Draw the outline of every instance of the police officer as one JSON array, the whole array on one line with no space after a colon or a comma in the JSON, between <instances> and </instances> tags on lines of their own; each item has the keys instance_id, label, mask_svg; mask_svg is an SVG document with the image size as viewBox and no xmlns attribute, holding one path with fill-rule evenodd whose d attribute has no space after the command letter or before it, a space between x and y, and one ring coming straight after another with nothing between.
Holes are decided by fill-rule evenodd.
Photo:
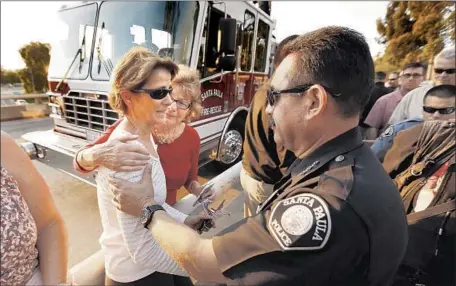
<instances>
[{"instance_id":1,"label":"police officer","mask_svg":"<svg viewBox=\"0 0 456 286\"><path fill-rule=\"evenodd\" d=\"M212 239L204 239L189 228L176 222L154 201L150 176L146 176L136 185L116 179L111 180L113 200L120 210L139 217L165 251L195 279L206 285L210 282L232 285L387 285L392 279L405 252L407 240L407 227L404 210L397 189L367 146L364 145L357 127L361 110L367 100L373 84L374 65L365 38L356 31L341 27L326 27L299 37L292 42L293 50L280 64L271 81L267 112L272 116L275 142L294 152L297 158L284 178L276 184L274 193L265 201L254 216L239 221Z\"/></svg>"}]
</instances>

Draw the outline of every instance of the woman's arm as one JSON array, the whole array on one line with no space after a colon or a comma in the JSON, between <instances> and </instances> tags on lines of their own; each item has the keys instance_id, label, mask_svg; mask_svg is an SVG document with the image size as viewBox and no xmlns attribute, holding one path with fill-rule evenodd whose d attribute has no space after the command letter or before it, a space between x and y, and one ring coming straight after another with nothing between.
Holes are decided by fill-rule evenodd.
<instances>
[{"instance_id":1,"label":"woman's arm","mask_svg":"<svg viewBox=\"0 0 456 286\"><path fill-rule=\"evenodd\" d=\"M191 161L191 165L185 185L185 187L189 193L194 194L192 195L198 196L203 189L201 185L198 181L198 168L200 148L200 138L197 132L193 129L191 130L193 135L192 138L192 146L190 159Z\"/></svg>"},{"instance_id":2,"label":"woman's arm","mask_svg":"<svg viewBox=\"0 0 456 286\"><path fill-rule=\"evenodd\" d=\"M15 179L18 183L19 189L26 202L35 221L38 232L38 237L37 246L39 253L39 264L43 279L44 285L55 285L66 281L67 275L67 234L64 222L55 205L48 186L24 151L16 144L12 138L2 131L1 136L1 158L2 164Z\"/></svg>"},{"instance_id":3,"label":"woman's arm","mask_svg":"<svg viewBox=\"0 0 456 286\"><path fill-rule=\"evenodd\" d=\"M82 172L95 169L99 166L103 166L111 170L117 171L130 172L140 170L144 168L150 158L148 151L143 146L136 144L128 144L129 141L137 140L139 136L135 135L126 134L124 135L120 135L114 140L107 141L107 137L99 142L95 141L93 146L80 150L75 157L75 169Z\"/></svg>"},{"instance_id":4,"label":"woman's arm","mask_svg":"<svg viewBox=\"0 0 456 286\"><path fill-rule=\"evenodd\" d=\"M93 152L94 146L104 143L107 141L114 130L121 121L121 118L111 126L104 132L103 132L101 136L91 143L85 146L77 152L74 158L73 162L73 166L75 170L81 173L88 173L94 170L98 167L95 162L93 154L90 154Z\"/></svg>"}]
</instances>

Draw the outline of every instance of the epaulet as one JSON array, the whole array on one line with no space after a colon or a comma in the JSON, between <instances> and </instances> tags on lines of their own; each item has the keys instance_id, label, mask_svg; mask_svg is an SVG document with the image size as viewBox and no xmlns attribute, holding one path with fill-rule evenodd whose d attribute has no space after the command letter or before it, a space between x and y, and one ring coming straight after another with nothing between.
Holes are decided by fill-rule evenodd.
<instances>
[{"instance_id":1,"label":"epaulet","mask_svg":"<svg viewBox=\"0 0 456 286\"><path fill-rule=\"evenodd\" d=\"M337 156L328 163L325 171L318 176L311 179L307 179L303 181L296 177L290 185L293 187L289 187L288 197L296 195L302 192L302 189L312 188L314 193L318 194L318 193L330 195L338 198L344 200L347 198L352 188L354 179L353 170L354 163L354 158L347 154L342 154Z\"/></svg>"},{"instance_id":2,"label":"epaulet","mask_svg":"<svg viewBox=\"0 0 456 286\"><path fill-rule=\"evenodd\" d=\"M354 177L353 173L354 159L350 154L341 154L329 163L327 171L320 175L317 187L315 189L316 191L334 196L342 200L346 200L353 186Z\"/></svg>"}]
</instances>

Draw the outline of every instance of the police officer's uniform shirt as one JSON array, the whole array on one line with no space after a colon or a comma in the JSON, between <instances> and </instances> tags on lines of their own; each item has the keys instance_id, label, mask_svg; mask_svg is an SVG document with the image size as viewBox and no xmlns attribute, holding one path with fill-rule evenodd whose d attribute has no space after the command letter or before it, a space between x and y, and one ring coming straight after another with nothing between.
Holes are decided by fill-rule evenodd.
<instances>
[{"instance_id":1,"label":"police officer's uniform shirt","mask_svg":"<svg viewBox=\"0 0 456 286\"><path fill-rule=\"evenodd\" d=\"M355 128L325 144L304 160L297 159L290 168L289 173L276 185L274 194L263 204L255 216L238 222L213 239L214 251L223 274L227 279L227 285L386 285L392 278L404 254L407 240L405 213L398 191L368 147L363 144L358 130Z\"/></svg>"}]
</instances>

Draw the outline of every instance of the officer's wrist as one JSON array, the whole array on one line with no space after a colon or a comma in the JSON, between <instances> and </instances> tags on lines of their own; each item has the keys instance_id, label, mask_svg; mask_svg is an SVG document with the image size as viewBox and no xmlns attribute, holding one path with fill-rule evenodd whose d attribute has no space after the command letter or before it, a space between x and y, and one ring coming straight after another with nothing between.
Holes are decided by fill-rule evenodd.
<instances>
[{"instance_id":1,"label":"officer's wrist","mask_svg":"<svg viewBox=\"0 0 456 286\"><path fill-rule=\"evenodd\" d=\"M150 220L146 227L148 230L152 230L151 229L153 225L153 223L157 221L157 217L160 217L158 218L159 220L161 215L165 215L166 214L166 210L157 210L153 215Z\"/></svg>"}]
</instances>

